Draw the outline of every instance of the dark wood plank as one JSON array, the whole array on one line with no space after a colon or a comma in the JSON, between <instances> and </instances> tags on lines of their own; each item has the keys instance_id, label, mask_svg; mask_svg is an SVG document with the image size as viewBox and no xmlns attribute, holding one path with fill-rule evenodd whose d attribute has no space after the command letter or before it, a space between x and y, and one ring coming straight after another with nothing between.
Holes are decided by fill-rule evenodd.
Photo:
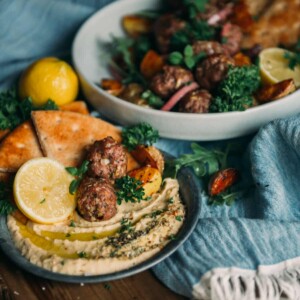
<instances>
[{"instance_id":1,"label":"dark wood plank","mask_svg":"<svg viewBox=\"0 0 300 300\"><path fill-rule=\"evenodd\" d=\"M7 300L24 299L37 300L41 299L46 300L100 300L104 299L107 300L137 300L141 299L146 300L154 300L161 299L174 300L185 299L174 293L157 280L151 271L146 271L130 277L119 280L106 283L88 284L73 284L56 282L39 278L20 269L12 263L0 252L0 300Z\"/></svg>"}]
</instances>

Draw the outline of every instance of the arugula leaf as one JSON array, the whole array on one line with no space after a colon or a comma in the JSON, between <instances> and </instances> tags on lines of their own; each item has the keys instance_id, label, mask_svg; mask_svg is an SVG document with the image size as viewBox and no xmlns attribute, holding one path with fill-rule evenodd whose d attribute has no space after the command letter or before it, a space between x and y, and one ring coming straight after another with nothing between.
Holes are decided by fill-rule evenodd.
<instances>
[{"instance_id":1,"label":"arugula leaf","mask_svg":"<svg viewBox=\"0 0 300 300\"><path fill-rule=\"evenodd\" d=\"M7 215L14 211L17 208L12 204L11 200L12 194L12 181L10 182L6 182L0 181L0 215Z\"/></svg>"},{"instance_id":2,"label":"arugula leaf","mask_svg":"<svg viewBox=\"0 0 300 300\"><path fill-rule=\"evenodd\" d=\"M259 68L254 65L249 66L235 67L230 66L226 77L218 86L214 94L213 102L210 106L210 111L214 112L243 111L247 108L252 106L253 98L252 96L253 92L257 90L260 84Z\"/></svg>"},{"instance_id":3,"label":"arugula leaf","mask_svg":"<svg viewBox=\"0 0 300 300\"><path fill-rule=\"evenodd\" d=\"M84 175L87 171L88 169L89 161L85 160L84 160L79 168L73 167L67 167L65 168L68 173L75 177L75 179L71 181L69 188L69 193L73 195L77 190Z\"/></svg>"},{"instance_id":4,"label":"arugula leaf","mask_svg":"<svg viewBox=\"0 0 300 300\"><path fill-rule=\"evenodd\" d=\"M123 202L121 201L136 203L134 202L139 202L142 200L149 200L149 198L145 196L145 192L141 181L127 175L120 178L116 179L115 184L117 191L116 193L117 197L117 202L119 205Z\"/></svg>"},{"instance_id":5,"label":"arugula leaf","mask_svg":"<svg viewBox=\"0 0 300 300\"><path fill-rule=\"evenodd\" d=\"M149 146L155 143L158 138L159 138L159 134L157 130L153 128L150 124L143 122L142 123L124 128L122 131L122 142L125 147L130 151L136 148L136 146L140 145L144 145Z\"/></svg>"},{"instance_id":6,"label":"arugula leaf","mask_svg":"<svg viewBox=\"0 0 300 300\"><path fill-rule=\"evenodd\" d=\"M164 177L171 177L176 178L179 170L183 167L192 167L196 175L201 178L205 176L209 176L217 171L221 168L225 167L227 155L228 155L228 151L222 152L218 150L209 150L195 143L191 143L192 154L184 154L177 158L173 160L166 160L166 166L164 174Z\"/></svg>"},{"instance_id":7,"label":"arugula leaf","mask_svg":"<svg viewBox=\"0 0 300 300\"><path fill-rule=\"evenodd\" d=\"M23 122L30 118L31 111L36 110L57 110L58 108L56 104L51 100L49 99L45 105L41 107L34 107L32 103L32 98L28 97L22 100L18 98L16 87L5 91L0 92L0 129L4 130L5 129L13 129L19 125Z\"/></svg>"}]
</instances>

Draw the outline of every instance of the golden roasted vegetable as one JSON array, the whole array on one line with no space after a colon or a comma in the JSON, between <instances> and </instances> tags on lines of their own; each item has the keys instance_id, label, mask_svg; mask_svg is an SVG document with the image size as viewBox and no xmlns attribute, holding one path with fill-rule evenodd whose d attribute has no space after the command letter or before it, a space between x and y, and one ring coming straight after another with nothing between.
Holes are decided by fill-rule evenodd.
<instances>
[{"instance_id":1,"label":"golden roasted vegetable","mask_svg":"<svg viewBox=\"0 0 300 300\"><path fill-rule=\"evenodd\" d=\"M236 53L233 57L235 65L236 66L245 66L253 64L251 62L251 61L250 57L247 56L241 52L237 52L239 53Z\"/></svg>"},{"instance_id":2,"label":"golden roasted vegetable","mask_svg":"<svg viewBox=\"0 0 300 300\"><path fill-rule=\"evenodd\" d=\"M138 145L131 153L131 154L135 159L136 161L142 165L149 165L154 168L158 169L161 174L163 173L164 167L164 158L162 154L156 147L152 146L148 146Z\"/></svg>"},{"instance_id":3,"label":"golden roasted vegetable","mask_svg":"<svg viewBox=\"0 0 300 300\"><path fill-rule=\"evenodd\" d=\"M152 77L160 71L162 70L164 64L164 60L163 59L158 53L153 50L149 50L145 55L140 65L140 70L143 76L148 79L152 78Z\"/></svg>"},{"instance_id":4,"label":"golden roasted vegetable","mask_svg":"<svg viewBox=\"0 0 300 300\"><path fill-rule=\"evenodd\" d=\"M120 81L113 79L102 79L101 82L101 87L109 93L115 96L118 96L123 91L124 87Z\"/></svg>"},{"instance_id":5,"label":"golden roasted vegetable","mask_svg":"<svg viewBox=\"0 0 300 300\"><path fill-rule=\"evenodd\" d=\"M145 34L150 32L151 31L152 23L151 19L139 16L133 15L128 15L122 18L122 25L127 34L133 37L136 37L142 34Z\"/></svg>"},{"instance_id":6,"label":"golden roasted vegetable","mask_svg":"<svg viewBox=\"0 0 300 300\"><path fill-rule=\"evenodd\" d=\"M145 192L145 196L150 196L155 193L159 191L162 181L162 176L158 169L150 167L151 166L144 166L144 167L130 171L128 174L129 176L141 181Z\"/></svg>"},{"instance_id":7,"label":"golden roasted vegetable","mask_svg":"<svg viewBox=\"0 0 300 300\"><path fill-rule=\"evenodd\" d=\"M267 85L263 87L256 92L255 97L260 103L264 103L281 98L295 91L296 89L293 79L288 79L271 85Z\"/></svg>"}]
</instances>

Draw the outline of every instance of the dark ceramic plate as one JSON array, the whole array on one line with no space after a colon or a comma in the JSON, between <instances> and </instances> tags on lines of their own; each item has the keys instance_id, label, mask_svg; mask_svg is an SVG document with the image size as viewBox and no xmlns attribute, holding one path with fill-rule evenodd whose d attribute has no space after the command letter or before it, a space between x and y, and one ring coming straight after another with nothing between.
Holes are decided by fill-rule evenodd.
<instances>
[{"instance_id":1,"label":"dark ceramic plate","mask_svg":"<svg viewBox=\"0 0 300 300\"><path fill-rule=\"evenodd\" d=\"M31 263L24 257L20 253L15 247L8 230L5 217L0 217L0 247L5 254L16 264L23 269L37 276L56 281L78 283L88 283L103 282L122 278L136 274L152 267L157 264L170 255L179 247L180 247L192 232L197 222L200 210L200 201L199 197L201 189L197 179L193 172L190 169L186 168L180 171L178 175L178 179L180 187L180 193L183 201L186 207L186 218L175 240L170 241L161 251L149 259L131 268L110 274L87 276L74 276L57 273L41 268Z\"/></svg>"}]
</instances>

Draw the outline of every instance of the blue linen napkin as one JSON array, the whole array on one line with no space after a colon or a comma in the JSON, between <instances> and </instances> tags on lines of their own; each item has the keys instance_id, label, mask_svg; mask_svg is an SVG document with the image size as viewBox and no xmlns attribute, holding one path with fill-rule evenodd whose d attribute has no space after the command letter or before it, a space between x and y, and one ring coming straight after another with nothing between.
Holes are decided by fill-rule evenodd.
<instances>
[{"instance_id":1,"label":"blue linen napkin","mask_svg":"<svg viewBox=\"0 0 300 300\"><path fill-rule=\"evenodd\" d=\"M239 140L245 147L244 155L237 158L235 163L243 167L243 177L245 182L253 184L254 188L232 206L208 206L206 194L201 194L201 211L196 229L188 240L176 253L153 268L155 274L164 284L177 293L191 298L202 299L254 299L259 295L261 299L300 299L300 221L300 183L300 114L286 119L274 121L261 129L255 136ZM7 88L14 83L23 69L33 61L44 56L58 56L65 59L69 58L71 43L77 30L84 20L94 12L112 1L108 0L1 0L0 4L0 89ZM190 151L190 142L162 139L157 144L160 148L176 156ZM219 143L202 143L206 146L215 146Z\"/></svg>"}]
</instances>

